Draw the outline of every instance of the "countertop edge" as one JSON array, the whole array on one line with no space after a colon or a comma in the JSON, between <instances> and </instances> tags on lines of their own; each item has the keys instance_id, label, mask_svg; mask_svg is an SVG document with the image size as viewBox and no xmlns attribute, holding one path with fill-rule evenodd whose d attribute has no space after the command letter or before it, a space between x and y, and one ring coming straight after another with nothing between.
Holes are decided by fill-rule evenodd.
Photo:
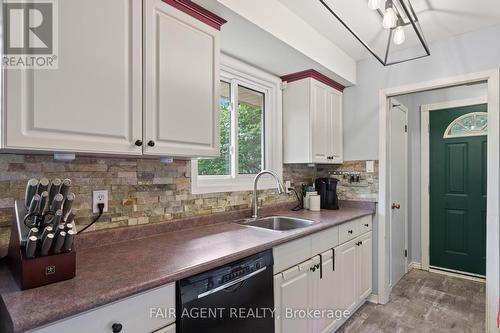
<instances>
[{"instance_id":1,"label":"countertop edge","mask_svg":"<svg viewBox=\"0 0 500 333\"><path fill-rule=\"evenodd\" d=\"M173 272L163 277L137 284L132 287L123 289L110 296L109 295L101 301L99 299L84 305L79 305L72 308L59 315L55 315L42 320L36 320L20 323L13 320L6 306L2 294L0 314L3 312L8 314L12 329L15 333L46 326L71 317L121 300L179 280L229 263L260 252L270 249L277 246L339 225L366 216L375 214L374 210L365 209L361 208L357 213L344 220L333 222L322 222L317 224L297 231L292 233L283 233L283 237L272 241L223 256L215 258L211 260L195 266ZM279 211L269 215L285 215L283 211ZM202 228L205 226L195 227L196 228Z\"/></svg>"}]
</instances>

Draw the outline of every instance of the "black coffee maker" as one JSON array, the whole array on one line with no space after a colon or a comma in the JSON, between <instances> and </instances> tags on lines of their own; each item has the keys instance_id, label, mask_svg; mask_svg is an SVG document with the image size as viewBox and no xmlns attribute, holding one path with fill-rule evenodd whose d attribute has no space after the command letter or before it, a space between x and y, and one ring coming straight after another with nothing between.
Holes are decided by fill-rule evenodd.
<instances>
[{"instance_id":1,"label":"black coffee maker","mask_svg":"<svg viewBox=\"0 0 500 333\"><path fill-rule=\"evenodd\" d=\"M321 208L322 209L335 210L339 209L339 205L337 193L337 187L338 179L330 177L326 177L324 178L318 178L315 182L315 186L316 190L320 196Z\"/></svg>"}]
</instances>

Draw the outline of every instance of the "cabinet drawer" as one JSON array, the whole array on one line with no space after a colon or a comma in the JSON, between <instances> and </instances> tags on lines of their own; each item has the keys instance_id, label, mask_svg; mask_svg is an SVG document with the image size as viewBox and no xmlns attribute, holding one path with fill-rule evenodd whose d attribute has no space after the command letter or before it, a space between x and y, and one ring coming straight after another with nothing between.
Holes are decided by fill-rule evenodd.
<instances>
[{"instance_id":1,"label":"cabinet drawer","mask_svg":"<svg viewBox=\"0 0 500 333\"><path fill-rule=\"evenodd\" d=\"M319 254L337 246L339 243L339 227L335 227L316 233L311 236L312 240L311 239L312 254L314 255Z\"/></svg>"},{"instance_id":2,"label":"cabinet drawer","mask_svg":"<svg viewBox=\"0 0 500 333\"><path fill-rule=\"evenodd\" d=\"M357 237L359 235L360 231L360 225L359 220L355 220L343 224L339 226L339 244L345 243L346 242Z\"/></svg>"},{"instance_id":3,"label":"cabinet drawer","mask_svg":"<svg viewBox=\"0 0 500 333\"><path fill-rule=\"evenodd\" d=\"M123 328L123 332L148 333L164 328L175 321L174 316L169 316L168 309L175 309L175 284L172 283L165 286L106 305L100 307L89 311L30 332L37 333L69 332L76 333L108 333L112 331L112 326L115 322L121 324ZM153 310L158 309L158 312Z\"/></svg>"},{"instance_id":4,"label":"cabinet drawer","mask_svg":"<svg viewBox=\"0 0 500 333\"><path fill-rule=\"evenodd\" d=\"M372 216L364 216L358 220L359 226L360 234L363 234L367 232L372 230Z\"/></svg>"},{"instance_id":5,"label":"cabinet drawer","mask_svg":"<svg viewBox=\"0 0 500 333\"><path fill-rule=\"evenodd\" d=\"M274 274L281 272L288 268L296 265L301 262L305 261L312 257L311 250L311 237L304 237L299 239L280 245L274 248L273 249L274 264L273 269Z\"/></svg>"}]
</instances>

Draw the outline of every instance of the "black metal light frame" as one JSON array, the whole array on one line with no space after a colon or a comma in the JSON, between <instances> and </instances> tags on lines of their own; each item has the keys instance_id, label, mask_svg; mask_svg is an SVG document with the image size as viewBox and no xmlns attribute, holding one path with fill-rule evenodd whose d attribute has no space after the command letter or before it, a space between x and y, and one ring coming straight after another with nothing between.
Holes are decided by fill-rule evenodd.
<instances>
[{"instance_id":1,"label":"black metal light frame","mask_svg":"<svg viewBox=\"0 0 500 333\"><path fill-rule=\"evenodd\" d=\"M397 2L403 9L411 24L424 49L426 54L411 58L387 63L390 50L391 42L393 33L393 29L390 29L389 38L387 45L384 59L378 56L367 43L362 40L334 11L324 0L319 0L323 5L333 16L337 18L342 25L374 56L383 66L388 66L406 62L430 56L430 51L426 41L424 37L420 32L415 23L418 22L418 18L415 13L411 4L409 0L408 3L410 8L407 8L406 4L402 1L398 0L392 0L392 2ZM383 18L383 14L378 8L377 11ZM415 22L410 18L415 17ZM410 13L413 15L412 17Z\"/></svg>"}]
</instances>

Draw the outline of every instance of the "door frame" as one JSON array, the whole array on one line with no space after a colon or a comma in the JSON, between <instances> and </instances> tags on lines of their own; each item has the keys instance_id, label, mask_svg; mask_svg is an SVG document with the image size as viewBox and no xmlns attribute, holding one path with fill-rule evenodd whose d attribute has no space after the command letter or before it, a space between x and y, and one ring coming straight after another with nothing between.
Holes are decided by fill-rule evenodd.
<instances>
[{"instance_id":1,"label":"door frame","mask_svg":"<svg viewBox=\"0 0 500 333\"><path fill-rule=\"evenodd\" d=\"M384 304L388 302L390 289L386 279L388 265L386 264L387 244L388 240L386 234L387 215L390 211L389 200L389 159L388 132L390 117L387 98L399 95L425 91L465 84L487 81L489 122L488 148L487 153L488 157L488 183L497 185L488 187L487 194L487 247L486 270L486 331L492 333L497 331L497 314L500 296L500 225L499 221L500 213L500 98L500 68L490 70L434 80L404 85L379 90L379 201L377 217L378 221L378 289L379 303Z\"/></svg>"},{"instance_id":2,"label":"door frame","mask_svg":"<svg viewBox=\"0 0 500 333\"><path fill-rule=\"evenodd\" d=\"M405 190L403 203L405 208L404 221L404 231L405 237L404 246L406 251L408 251L408 194L409 192L408 185L408 132L407 130L405 137L405 155L404 159L405 165ZM391 240L389 244L389 286L392 290L393 285L394 286L392 277L392 269L393 261L391 256L392 254L392 216L391 214L388 215L389 226L389 232ZM392 103L389 107L392 113L392 109L398 107L402 109L405 113L405 118L406 126L408 126L408 115L409 111L407 107L396 99L391 97ZM405 273L409 272L408 271L408 256L405 257ZM389 186L391 186L392 179L389 171ZM389 192L389 203L393 202L390 191ZM391 131L389 126L389 142L391 139ZM393 104L399 104L396 106Z\"/></svg>"},{"instance_id":3,"label":"door frame","mask_svg":"<svg viewBox=\"0 0 500 333\"><path fill-rule=\"evenodd\" d=\"M420 109L421 117L421 190L421 269L429 271L430 267L430 194L428 190L430 181L430 153L429 112L433 111L474 105L488 103L488 96L481 96L481 97L437 103L422 105ZM473 276L477 276L474 274L467 274Z\"/></svg>"}]
</instances>

